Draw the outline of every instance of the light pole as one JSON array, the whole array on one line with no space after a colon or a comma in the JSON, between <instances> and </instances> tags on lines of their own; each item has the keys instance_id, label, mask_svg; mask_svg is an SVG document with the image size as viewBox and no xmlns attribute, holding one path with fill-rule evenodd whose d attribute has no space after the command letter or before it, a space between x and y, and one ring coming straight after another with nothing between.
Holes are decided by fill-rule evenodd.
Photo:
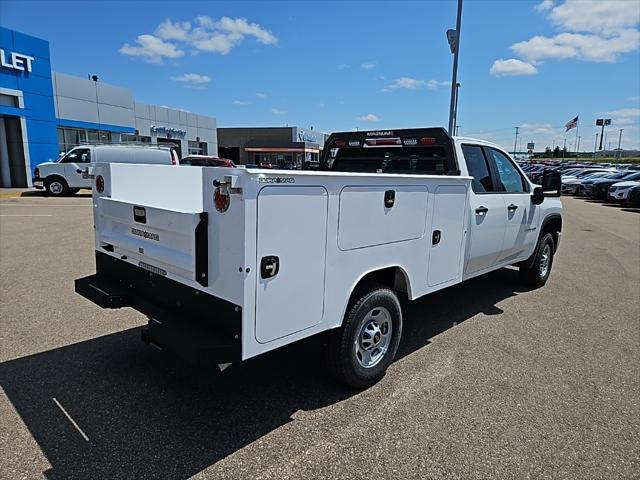
<instances>
[{"instance_id":1,"label":"light pole","mask_svg":"<svg viewBox=\"0 0 640 480\"><path fill-rule=\"evenodd\" d=\"M598 139L599 135L597 132L595 135L595 142L594 146L593 159L595 160L597 149L598 143Z\"/></svg>"},{"instance_id":2,"label":"light pole","mask_svg":"<svg viewBox=\"0 0 640 480\"><path fill-rule=\"evenodd\" d=\"M620 162L619 161L619 157L621 156L621 141L622 133L624 129L619 129L619 139L617 152L616 159L616 163Z\"/></svg>"},{"instance_id":3,"label":"light pole","mask_svg":"<svg viewBox=\"0 0 640 480\"><path fill-rule=\"evenodd\" d=\"M521 127L516 126L515 128L514 126L515 132L514 150L513 153L515 159L517 148L517 141L519 129Z\"/></svg>"},{"instance_id":4,"label":"light pole","mask_svg":"<svg viewBox=\"0 0 640 480\"><path fill-rule=\"evenodd\" d=\"M447 31L447 37L451 51L454 56L452 72L450 107L448 130L450 136L454 131L455 120L457 112L457 91L458 85L457 80L458 58L460 41L462 6L462 0L458 0L457 9L456 29Z\"/></svg>"}]
</instances>

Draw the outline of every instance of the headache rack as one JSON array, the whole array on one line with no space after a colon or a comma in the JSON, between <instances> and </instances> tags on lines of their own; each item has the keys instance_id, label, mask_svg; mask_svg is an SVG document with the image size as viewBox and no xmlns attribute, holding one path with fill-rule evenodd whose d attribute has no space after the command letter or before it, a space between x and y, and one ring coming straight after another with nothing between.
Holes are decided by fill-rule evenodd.
<instances>
[{"instance_id":1,"label":"headache rack","mask_svg":"<svg viewBox=\"0 0 640 480\"><path fill-rule=\"evenodd\" d=\"M444 128L435 127L433 128L401 129L386 129L371 131L339 132L331 134L325 143L320 165L321 170L380 173L393 173L427 175L459 175L460 171L456 159L453 141Z\"/></svg>"}]
</instances>

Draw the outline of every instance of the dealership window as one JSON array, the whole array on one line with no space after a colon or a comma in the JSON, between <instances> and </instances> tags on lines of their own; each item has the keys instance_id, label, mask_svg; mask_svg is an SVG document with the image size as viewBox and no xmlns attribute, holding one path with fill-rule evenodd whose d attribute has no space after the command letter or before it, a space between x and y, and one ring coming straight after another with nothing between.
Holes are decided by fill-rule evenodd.
<instances>
[{"instance_id":1,"label":"dealership window","mask_svg":"<svg viewBox=\"0 0 640 480\"><path fill-rule=\"evenodd\" d=\"M59 147L59 152L66 152L76 146L87 143L111 143L111 132L94 130L72 128L58 127L57 131L57 135Z\"/></svg>"},{"instance_id":2,"label":"dealership window","mask_svg":"<svg viewBox=\"0 0 640 480\"><path fill-rule=\"evenodd\" d=\"M130 134L122 134L121 137L121 142L124 143L141 143L145 144L147 143L151 143L151 137L147 136L134 135Z\"/></svg>"},{"instance_id":3,"label":"dealership window","mask_svg":"<svg viewBox=\"0 0 640 480\"><path fill-rule=\"evenodd\" d=\"M191 155L207 155L207 142L188 141L188 154Z\"/></svg>"}]
</instances>

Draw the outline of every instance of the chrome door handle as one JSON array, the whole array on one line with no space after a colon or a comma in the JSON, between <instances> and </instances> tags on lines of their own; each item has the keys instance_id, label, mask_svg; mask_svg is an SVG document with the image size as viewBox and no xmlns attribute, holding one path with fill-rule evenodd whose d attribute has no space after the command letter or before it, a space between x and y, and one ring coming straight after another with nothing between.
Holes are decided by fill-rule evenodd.
<instances>
[{"instance_id":1,"label":"chrome door handle","mask_svg":"<svg viewBox=\"0 0 640 480\"><path fill-rule=\"evenodd\" d=\"M510 211L514 211L518 209L518 206L514 204L511 204L506 208Z\"/></svg>"},{"instance_id":2,"label":"chrome door handle","mask_svg":"<svg viewBox=\"0 0 640 480\"><path fill-rule=\"evenodd\" d=\"M481 206L475 209L475 213L479 215L483 215L487 213L488 212L488 208L483 206Z\"/></svg>"}]
</instances>

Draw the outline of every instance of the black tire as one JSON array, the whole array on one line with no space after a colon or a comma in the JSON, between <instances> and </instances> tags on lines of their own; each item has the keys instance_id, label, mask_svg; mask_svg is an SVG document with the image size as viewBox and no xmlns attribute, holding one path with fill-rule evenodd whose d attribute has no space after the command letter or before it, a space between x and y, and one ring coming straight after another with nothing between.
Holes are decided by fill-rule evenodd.
<instances>
[{"instance_id":1,"label":"black tire","mask_svg":"<svg viewBox=\"0 0 640 480\"><path fill-rule=\"evenodd\" d=\"M339 382L350 387L360 389L373 385L381 379L396 355L402 331L402 313L400 303L395 293L387 287L379 285L371 285L367 288L360 289L353 297L348 306L342 327L328 332L326 345L327 365L330 372ZM366 354L371 361L370 366L363 366L362 352ZM363 342L371 347L365 353L363 346ZM379 324L377 334L375 328L376 321ZM385 324L387 333L384 335Z\"/></svg>"},{"instance_id":2,"label":"black tire","mask_svg":"<svg viewBox=\"0 0 640 480\"><path fill-rule=\"evenodd\" d=\"M520 277L524 284L533 288L539 288L545 285L550 275L552 267L555 249L555 244L552 234L546 233L541 237L533 254L533 258L525 262L520 267Z\"/></svg>"},{"instance_id":3,"label":"black tire","mask_svg":"<svg viewBox=\"0 0 640 480\"><path fill-rule=\"evenodd\" d=\"M52 178L48 178L44 181L44 185L47 195L57 197L61 197L69 195L69 188L67 182L63 178L59 177L54 177Z\"/></svg>"}]
</instances>

